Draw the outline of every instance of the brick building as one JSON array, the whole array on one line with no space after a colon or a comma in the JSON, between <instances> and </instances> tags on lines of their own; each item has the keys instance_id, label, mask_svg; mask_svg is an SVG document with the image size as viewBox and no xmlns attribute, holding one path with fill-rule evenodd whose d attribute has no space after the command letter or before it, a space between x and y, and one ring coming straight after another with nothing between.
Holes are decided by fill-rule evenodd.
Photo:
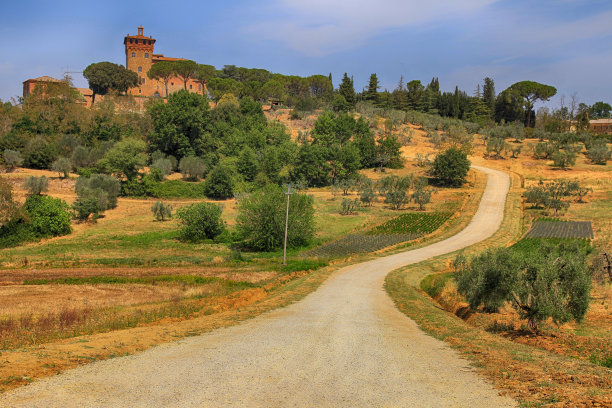
<instances>
[{"instance_id":1,"label":"brick building","mask_svg":"<svg viewBox=\"0 0 612 408\"><path fill-rule=\"evenodd\" d=\"M159 81L148 78L147 73L154 63L165 61L171 61L184 60L184 58L176 58L166 57L162 54L154 54L154 45L156 41L151 36L147 37L143 34L143 27L138 27L138 35L127 35L124 39L126 58L126 68L137 73L139 77L140 84L139 86L128 90L128 94L136 96L146 96L144 97L156 96L165 97L165 86L163 81ZM168 92L171 93L184 88L183 80L178 77L172 77L168 83ZM203 95L202 85L193 80L187 81L187 90Z\"/></svg>"},{"instance_id":2,"label":"brick building","mask_svg":"<svg viewBox=\"0 0 612 408\"><path fill-rule=\"evenodd\" d=\"M59 84L65 82L49 76L43 76L37 78L29 79L23 82L23 99L27 98L28 96L32 94L35 88L43 86L45 87L49 86L53 84ZM93 93L90 89L86 88L73 88L80 93L77 103L79 103L89 108L91 106L93 97ZM97 98L103 99L102 94ZM47 93L45 91L43 89L43 94Z\"/></svg>"},{"instance_id":3,"label":"brick building","mask_svg":"<svg viewBox=\"0 0 612 408\"><path fill-rule=\"evenodd\" d=\"M598 119L596 120L590 120L590 130L597 134L607 134L612 135L612 119Z\"/></svg>"}]
</instances>

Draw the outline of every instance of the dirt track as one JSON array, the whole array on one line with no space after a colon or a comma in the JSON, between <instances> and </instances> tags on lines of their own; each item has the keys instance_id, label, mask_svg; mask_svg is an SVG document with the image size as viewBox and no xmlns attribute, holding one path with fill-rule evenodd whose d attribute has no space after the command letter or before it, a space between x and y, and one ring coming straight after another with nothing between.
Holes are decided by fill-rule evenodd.
<instances>
[{"instance_id":1,"label":"dirt track","mask_svg":"<svg viewBox=\"0 0 612 408\"><path fill-rule=\"evenodd\" d=\"M445 344L426 335L417 328L416 324L398 311L383 289L384 276L391 270L471 245L492 235L501 223L509 179L504 173L478 167L488 174L488 183L478 211L467 228L451 238L426 247L351 266L338 271L318 290L300 302L236 326L154 348L134 356L95 363L5 394L0 400L1 406L30 407L79 407L90 406L133 407L302 406L495 407L516 406L515 401L500 396Z\"/></svg>"}]
</instances>

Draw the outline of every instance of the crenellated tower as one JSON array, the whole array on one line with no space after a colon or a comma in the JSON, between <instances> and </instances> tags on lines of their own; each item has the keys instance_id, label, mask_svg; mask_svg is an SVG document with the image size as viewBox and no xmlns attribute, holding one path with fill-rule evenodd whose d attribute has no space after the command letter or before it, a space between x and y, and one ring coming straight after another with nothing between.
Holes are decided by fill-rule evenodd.
<instances>
[{"instance_id":1,"label":"crenellated tower","mask_svg":"<svg viewBox=\"0 0 612 408\"><path fill-rule=\"evenodd\" d=\"M141 25L138 29L138 35L127 35L124 39L126 58L126 68L137 73L139 77L140 86L137 88L131 88L128 93L134 95L153 95L156 87L153 81L148 78L147 74L153 63L153 56L155 40L151 36L145 37L143 33L144 29Z\"/></svg>"}]
</instances>

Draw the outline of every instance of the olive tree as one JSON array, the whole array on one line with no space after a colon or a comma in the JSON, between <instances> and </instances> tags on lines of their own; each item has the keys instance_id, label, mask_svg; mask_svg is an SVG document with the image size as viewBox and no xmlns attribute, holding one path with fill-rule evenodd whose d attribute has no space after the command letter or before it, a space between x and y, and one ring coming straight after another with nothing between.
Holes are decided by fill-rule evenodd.
<instances>
[{"instance_id":1,"label":"olive tree","mask_svg":"<svg viewBox=\"0 0 612 408\"><path fill-rule=\"evenodd\" d=\"M496 312L504 303L509 302L517 311L522 319L526 319L530 329L535 332L539 331L540 323L551 317L555 323L559 324L572 320L580 321L588 310L591 281L586 262L587 254L584 247L577 243L562 243L556 246L543 242L537 252L527 254L508 248L489 250L469 261L460 255L455 261L457 287L459 292L466 297L472 309L482 306L486 312Z\"/></svg>"}]
</instances>

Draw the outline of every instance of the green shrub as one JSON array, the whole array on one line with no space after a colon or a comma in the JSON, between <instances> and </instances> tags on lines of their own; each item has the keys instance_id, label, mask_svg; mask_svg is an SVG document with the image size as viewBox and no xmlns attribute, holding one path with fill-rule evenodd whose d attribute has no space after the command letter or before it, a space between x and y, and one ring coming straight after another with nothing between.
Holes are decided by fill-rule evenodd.
<instances>
[{"instance_id":1,"label":"green shrub","mask_svg":"<svg viewBox=\"0 0 612 408\"><path fill-rule=\"evenodd\" d=\"M360 207L360 203L359 199L354 199L344 198L342 201L340 214L343 215L351 215L355 213Z\"/></svg>"},{"instance_id":2,"label":"green shrub","mask_svg":"<svg viewBox=\"0 0 612 408\"><path fill-rule=\"evenodd\" d=\"M267 185L263 190L253 193L238 202L238 215L236 219L238 234L246 246L253 249L263 251L272 251L283 247L285 225L286 207L287 198L283 190L278 185ZM292 194L290 199L287 247L299 247L307 244L314 237L314 201L312 197L302 194Z\"/></svg>"},{"instance_id":3,"label":"green shrub","mask_svg":"<svg viewBox=\"0 0 612 408\"><path fill-rule=\"evenodd\" d=\"M155 217L157 221L164 221L168 220L172 218L172 205L160 201L156 201L151 208L151 210Z\"/></svg>"},{"instance_id":4,"label":"green shrub","mask_svg":"<svg viewBox=\"0 0 612 408\"><path fill-rule=\"evenodd\" d=\"M24 209L29 218L29 222L33 231L37 236L42 237L57 236L69 234L71 230L70 222L71 216L68 205L61 199L40 195L31 195L25 200Z\"/></svg>"},{"instance_id":5,"label":"green shrub","mask_svg":"<svg viewBox=\"0 0 612 408\"><path fill-rule=\"evenodd\" d=\"M69 158L64 157L60 157L54 161L51 165L51 170L58 173L60 178L69 178L69 173L72 168L72 164Z\"/></svg>"},{"instance_id":6,"label":"green shrub","mask_svg":"<svg viewBox=\"0 0 612 408\"><path fill-rule=\"evenodd\" d=\"M39 195L44 192L48 191L49 183L49 179L45 176L38 177L32 176L28 176L24 182L24 187L27 191L29 195Z\"/></svg>"},{"instance_id":7,"label":"green shrub","mask_svg":"<svg viewBox=\"0 0 612 408\"><path fill-rule=\"evenodd\" d=\"M225 225L221 218L222 210L222 206L216 204L205 202L201 202L184 207L177 210L176 214L179 219L181 227L179 231L179 238L181 241L194 242L200 242L209 239L213 239L224 231Z\"/></svg>"},{"instance_id":8,"label":"green shrub","mask_svg":"<svg viewBox=\"0 0 612 408\"><path fill-rule=\"evenodd\" d=\"M173 168L172 161L166 158L162 158L157 160L152 163L151 168L152 170L155 169L159 170L162 179L171 174Z\"/></svg>"},{"instance_id":9,"label":"green shrub","mask_svg":"<svg viewBox=\"0 0 612 408\"><path fill-rule=\"evenodd\" d=\"M465 182L471 164L467 157L467 154L454 147L452 147L447 150L437 155L432 164L430 174L438 184L454 187L459 187Z\"/></svg>"},{"instance_id":10,"label":"green shrub","mask_svg":"<svg viewBox=\"0 0 612 408\"><path fill-rule=\"evenodd\" d=\"M553 165L558 168L562 169L566 169L574 165L576 161L576 154L572 151L563 150L559 150L552 154Z\"/></svg>"},{"instance_id":11,"label":"green shrub","mask_svg":"<svg viewBox=\"0 0 612 408\"><path fill-rule=\"evenodd\" d=\"M57 156L56 147L40 136L31 140L27 145L24 152L24 166L26 167L38 169L48 169Z\"/></svg>"},{"instance_id":12,"label":"green shrub","mask_svg":"<svg viewBox=\"0 0 612 408\"><path fill-rule=\"evenodd\" d=\"M593 164L606 165L612 154L612 152L608 149L607 145L604 140L604 142L595 143L589 147L587 151L586 156Z\"/></svg>"},{"instance_id":13,"label":"green shrub","mask_svg":"<svg viewBox=\"0 0 612 408\"><path fill-rule=\"evenodd\" d=\"M88 197L84 196L82 197L78 197L72 205L72 208L74 212L74 218L80 221L87 221L92 214L94 222L99 217L99 213L104 210L102 210L101 197L96 197L92 195ZM100 192L105 195L104 191L98 190Z\"/></svg>"},{"instance_id":14,"label":"green shrub","mask_svg":"<svg viewBox=\"0 0 612 408\"><path fill-rule=\"evenodd\" d=\"M587 254L582 244L573 242L554 245L542 242L538 252L532 254L515 252L510 248L490 250L476 257L469 262L460 255L455 262L458 291L466 297L472 310L484 305L485 311L494 312L506 302L510 302L522 318L526 319L531 330L538 332L540 322L550 318L558 324L573 320L580 321L588 309L591 280L586 263Z\"/></svg>"},{"instance_id":15,"label":"green shrub","mask_svg":"<svg viewBox=\"0 0 612 408\"><path fill-rule=\"evenodd\" d=\"M23 159L20 152L13 150L9 149L5 149L3 153L3 159L8 171L12 171L17 167L22 165L24 160Z\"/></svg>"},{"instance_id":16,"label":"green shrub","mask_svg":"<svg viewBox=\"0 0 612 408\"><path fill-rule=\"evenodd\" d=\"M209 174L204 185L204 190L207 197L217 199L227 199L233 197L233 189L234 185L231 170L226 166L222 164L218 164Z\"/></svg>"},{"instance_id":17,"label":"green shrub","mask_svg":"<svg viewBox=\"0 0 612 408\"><path fill-rule=\"evenodd\" d=\"M119 180L111 176L100 174L93 174L89 177L79 177L76 182L75 187L75 191L79 197L83 194L84 189L93 190L99 189L106 193L107 197L106 206L101 210L103 211L110 209L116 208L118 201L118 197L121 191L121 186Z\"/></svg>"},{"instance_id":18,"label":"green shrub","mask_svg":"<svg viewBox=\"0 0 612 408\"><path fill-rule=\"evenodd\" d=\"M205 174L206 170L206 165L203 159L197 157L191 156L186 156L181 159L179 165L180 171L185 179L194 180L196 181L201 178Z\"/></svg>"}]
</instances>

